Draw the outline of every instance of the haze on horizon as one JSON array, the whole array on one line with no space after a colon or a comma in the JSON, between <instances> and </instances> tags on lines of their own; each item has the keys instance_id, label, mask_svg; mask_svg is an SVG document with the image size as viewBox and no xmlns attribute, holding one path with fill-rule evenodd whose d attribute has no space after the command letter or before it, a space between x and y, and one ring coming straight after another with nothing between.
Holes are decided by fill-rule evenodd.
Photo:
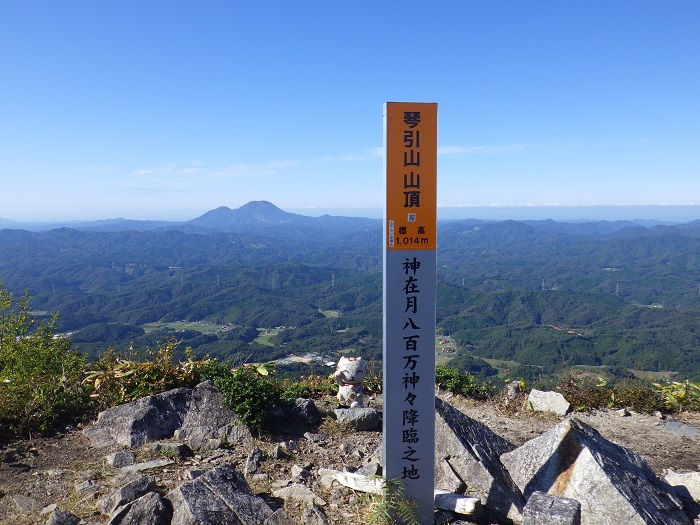
<instances>
[{"instance_id":1,"label":"haze on horizon","mask_svg":"<svg viewBox=\"0 0 700 525\"><path fill-rule=\"evenodd\" d=\"M497 1L482 3L451 0L436 4L408 0L399 11L395 4L290 3L274 0L263 6L217 0L200 6L184 2L103 4L80 0L67 4L30 1L5 5L0 30L2 48L0 142L2 189L0 218L18 221L96 220L109 218L187 220L222 205L237 208L252 200L268 200L287 212L380 217L383 204L383 104L388 101L438 102L439 118L438 199L442 218L593 220L644 219L685 222L700 218L700 67L699 2L664 4L648 1L565 3L548 0L532 4Z\"/></svg>"}]
</instances>

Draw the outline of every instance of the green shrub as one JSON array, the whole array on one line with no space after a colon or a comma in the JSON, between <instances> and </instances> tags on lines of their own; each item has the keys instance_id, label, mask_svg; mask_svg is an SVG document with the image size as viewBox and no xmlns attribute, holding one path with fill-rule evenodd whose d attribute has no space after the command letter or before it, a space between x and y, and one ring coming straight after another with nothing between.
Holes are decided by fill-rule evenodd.
<instances>
[{"instance_id":1,"label":"green shrub","mask_svg":"<svg viewBox=\"0 0 700 525\"><path fill-rule=\"evenodd\" d=\"M457 369L452 367L440 365L436 367L436 385L440 388L446 389L454 393L477 399L488 399L494 392L494 388L490 383L486 382L478 384L473 376L468 373L462 373Z\"/></svg>"},{"instance_id":2,"label":"green shrub","mask_svg":"<svg viewBox=\"0 0 700 525\"><path fill-rule=\"evenodd\" d=\"M653 383L662 398L665 409L672 412L676 412L685 410L692 411L700 411L700 384L691 383L689 380L682 382L672 382L665 384Z\"/></svg>"},{"instance_id":3,"label":"green shrub","mask_svg":"<svg viewBox=\"0 0 700 525\"><path fill-rule=\"evenodd\" d=\"M612 388L606 381L601 378L595 377L574 372L569 372L563 378L561 382L556 389L571 405L574 411L580 411L608 407L612 406L613 398L613 392Z\"/></svg>"},{"instance_id":4,"label":"green shrub","mask_svg":"<svg viewBox=\"0 0 700 525\"><path fill-rule=\"evenodd\" d=\"M625 378L609 383L603 378L572 372L566 375L556 390L563 394L575 410L579 411L584 410L606 408L629 408L639 412L651 412L655 411L676 412L683 410L700 410L700 385L696 385L687 381L683 383L675 382L666 384L652 383L646 380Z\"/></svg>"},{"instance_id":5,"label":"green shrub","mask_svg":"<svg viewBox=\"0 0 700 525\"><path fill-rule=\"evenodd\" d=\"M306 384L303 382L287 382L283 384L281 395L281 399L291 399L304 398L306 399L311 398L311 389L308 384Z\"/></svg>"},{"instance_id":6,"label":"green shrub","mask_svg":"<svg viewBox=\"0 0 700 525\"><path fill-rule=\"evenodd\" d=\"M81 383L84 360L78 353L71 351L71 340L56 336L56 315L43 325L30 315L29 298L26 294L17 303L13 304L13 295L2 288L0 283L0 427L9 434L21 434L54 429L71 415L77 413L86 398Z\"/></svg>"},{"instance_id":7,"label":"green shrub","mask_svg":"<svg viewBox=\"0 0 700 525\"><path fill-rule=\"evenodd\" d=\"M211 363L206 369L204 374L205 378L210 379L222 395L223 403L231 408L242 422L252 430L260 430L267 423L271 410L281 402L282 389L280 383L268 375L261 375L256 367L250 366L242 366L232 371L228 365L219 363Z\"/></svg>"},{"instance_id":8,"label":"green shrub","mask_svg":"<svg viewBox=\"0 0 700 525\"><path fill-rule=\"evenodd\" d=\"M639 412L643 412L650 413L656 411L662 411L666 410L663 393L654 387L654 385L648 381L639 379L622 379L614 383L612 387L612 404L614 407L629 408Z\"/></svg>"}]
</instances>

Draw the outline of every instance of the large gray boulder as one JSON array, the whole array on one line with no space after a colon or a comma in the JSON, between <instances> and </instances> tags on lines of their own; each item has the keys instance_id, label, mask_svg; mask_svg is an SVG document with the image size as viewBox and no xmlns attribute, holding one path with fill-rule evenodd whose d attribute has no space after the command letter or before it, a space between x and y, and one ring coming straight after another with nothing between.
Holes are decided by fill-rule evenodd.
<instances>
[{"instance_id":1,"label":"large gray boulder","mask_svg":"<svg viewBox=\"0 0 700 525\"><path fill-rule=\"evenodd\" d=\"M499 436L484 425L470 418L436 396L435 403L436 408L435 481L435 489L479 498L486 511L517 522L521 521L525 501L518 487L514 484L505 468L500 464L499 455L513 450L515 446Z\"/></svg>"},{"instance_id":2,"label":"large gray boulder","mask_svg":"<svg viewBox=\"0 0 700 525\"><path fill-rule=\"evenodd\" d=\"M262 525L273 512L263 499L253 493L241 473L230 465L223 465L213 469L190 481L186 481L166 496L172 504L173 510L172 525Z\"/></svg>"},{"instance_id":3,"label":"large gray boulder","mask_svg":"<svg viewBox=\"0 0 700 525\"><path fill-rule=\"evenodd\" d=\"M165 500L161 495L155 492L150 492L118 509L110 518L109 525L170 525L172 513L172 509L169 501Z\"/></svg>"},{"instance_id":4,"label":"large gray boulder","mask_svg":"<svg viewBox=\"0 0 700 525\"><path fill-rule=\"evenodd\" d=\"M215 448L223 442L232 443L237 443L241 441L252 441L252 436L249 430L240 421L230 408L222 404L222 396L210 380L199 384L193 389L187 411L180 427L175 431L174 438L186 441L193 450L199 450L209 448Z\"/></svg>"},{"instance_id":5,"label":"large gray boulder","mask_svg":"<svg viewBox=\"0 0 700 525\"><path fill-rule=\"evenodd\" d=\"M102 448L117 445L129 447L138 447L150 442L172 437L176 429L180 428L186 415L193 389L185 388L179 388L173 390L146 397L133 402L111 408L101 412L94 424L85 428L84 433L90 440L93 447Z\"/></svg>"},{"instance_id":6,"label":"large gray boulder","mask_svg":"<svg viewBox=\"0 0 700 525\"><path fill-rule=\"evenodd\" d=\"M296 398L291 403L288 410L292 420L300 422L307 425L313 425L321 421L322 417L313 400L304 398Z\"/></svg>"},{"instance_id":7,"label":"large gray boulder","mask_svg":"<svg viewBox=\"0 0 700 525\"><path fill-rule=\"evenodd\" d=\"M564 421L548 432L501 456L501 461L526 498L539 491L577 500L581 503L581 525L687 525L691 522L683 512L681 504L672 494L669 486L657 478L639 455L606 440L593 428L572 417Z\"/></svg>"},{"instance_id":8,"label":"large gray boulder","mask_svg":"<svg viewBox=\"0 0 700 525\"><path fill-rule=\"evenodd\" d=\"M230 408L222 405L222 396L210 381L205 381L193 388L180 388L143 398L137 401L108 409L100 413L96 422L83 431L90 440L93 447L100 448L115 446L139 447L147 443L174 437L185 442L193 449L217 448L223 443L235 443L252 440L252 436L246 426L241 423Z\"/></svg>"}]
</instances>

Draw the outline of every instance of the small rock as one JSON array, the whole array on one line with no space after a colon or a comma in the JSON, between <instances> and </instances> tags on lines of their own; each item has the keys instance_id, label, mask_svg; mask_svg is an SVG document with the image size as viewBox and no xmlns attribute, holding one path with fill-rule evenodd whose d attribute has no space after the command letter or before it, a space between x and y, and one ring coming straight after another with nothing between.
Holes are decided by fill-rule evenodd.
<instances>
[{"instance_id":1,"label":"small rock","mask_svg":"<svg viewBox=\"0 0 700 525\"><path fill-rule=\"evenodd\" d=\"M293 465L291 471L292 481L299 482L309 478L311 473L305 468L297 465Z\"/></svg>"},{"instance_id":2,"label":"small rock","mask_svg":"<svg viewBox=\"0 0 700 525\"><path fill-rule=\"evenodd\" d=\"M265 458L264 452L260 448L256 447L250 452L247 459L244 471L245 478L257 471L261 467L262 462Z\"/></svg>"},{"instance_id":3,"label":"small rock","mask_svg":"<svg viewBox=\"0 0 700 525\"><path fill-rule=\"evenodd\" d=\"M616 415L623 417L628 417L631 415L629 411L625 408L623 408L616 411L615 410Z\"/></svg>"},{"instance_id":4,"label":"small rock","mask_svg":"<svg viewBox=\"0 0 700 525\"><path fill-rule=\"evenodd\" d=\"M678 497L684 500L692 500L700 503L700 472L677 473L670 469L668 473L664 478L667 483L672 486Z\"/></svg>"},{"instance_id":5,"label":"small rock","mask_svg":"<svg viewBox=\"0 0 700 525\"><path fill-rule=\"evenodd\" d=\"M97 493L100 489L100 485L91 480L88 480L83 482L77 483L75 485L75 489L78 495L83 496L90 494Z\"/></svg>"},{"instance_id":6,"label":"small rock","mask_svg":"<svg viewBox=\"0 0 700 525\"><path fill-rule=\"evenodd\" d=\"M30 514L35 512L39 512L43 507L42 503L36 499L20 494L15 494L11 496L14 503L18 511L22 514Z\"/></svg>"},{"instance_id":7,"label":"small rock","mask_svg":"<svg viewBox=\"0 0 700 525\"><path fill-rule=\"evenodd\" d=\"M112 493L99 500L95 506L102 512L107 515L111 515L117 508L127 504L156 489L156 485L154 476L140 476L139 478L121 487Z\"/></svg>"},{"instance_id":8,"label":"small rock","mask_svg":"<svg viewBox=\"0 0 700 525\"><path fill-rule=\"evenodd\" d=\"M134 464L136 460L135 454L131 452L121 451L107 455L106 458L107 464L115 468L121 468L130 465Z\"/></svg>"},{"instance_id":9,"label":"small rock","mask_svg":"<svg viewBox=\"0 0 700 525\"><path fill-rule=\"evenodd\" d=\"M167 457L177 457L182 458L193 457L194 455L193 451L185 444L181 442L162 442L152 444L152 450L161 454Z\"/></svg>"},{"instance_id":10,"label":"small rock","mask_svg":"<svg viewBox=\"0 0 700 525\"><path fill-rule=\"evenodd\" d=\"M335 474L340 472L335 470L322 468L317 471L317 476L318 482L323 488L328 489L332 488L337 481L335 478Z\"/></svg>"},{"instance_id":11,"label":"small rock","mask_svg":"<svg viewBox=\"0 0 700 525\"><path fill-rule=\"evenodd\" d=\"M479 498L468 497L456 494L435 490L435 508L445 510L451 511L458 514L470 516L476 515L480 513L482 508L481 502Z\"/></svg>"},{"instance_id":12,"label":"small rock","mask_svg":"<svg viewBox=\"0 0 700 525\"><path fill-rule=\"evenodd\" d=\"M294 483L286 487L273 491L272 494L274 497L278 497L286 501L290 500L301 503L325 506L326 502L305 486L297 483Z\"/></svg>"},{"instance_id":13,"label":"small rock","mask_svg":"<svg viewBox=\"0 0 700 525\"><path fill-rule=\"evenodd\" d=\"M293 441L285 441L280 443L280 445L287 454L291 454L293 452L297 449L296 443Z\"/></svg>"},{"instance_id":14,"label":"small rock","mask_svg":"<svg viewBox=\"0 0 700 525\"><path fill-rule=\"evenodd\" d=\"M317 506L313 504L308 504L302 516L302 522L307 525L327 525L328 521L323 511Z\"/></svg>"},{"instance_id":15,"label":"small rock","mask_svg":"<svg viewBox=\"0 0 700 525\"><path fill-rule=\"evenodd\" d=\"M278 443L273 449L271 452L271 456L273 459L277 459L277 460L285 458L287 455L284 450L282 446Z\"/></svg>"},{"instance_id":16,"label":"small rock","mask_svg":"<svg viewBox=\"0 0 700 525\"><path fill-rule=\"evenodd\" d=\"M60 510L54 510L49 517L46 525L78 525L80 519L67 511Z\"/></svg>"},{"instance_id":17,"label":"small rock","mask_svg":"<svg viewBox=\"0 0 700 525\"><path fill-rule=\"evenodd\" d=\"M523 393L522 385L521 385L520 381L512 381L505 386L504 391L504 396L507 400L511 400L516 399L519 395Z\"/></svg>"},{"instance_id":18,"label":"small rock","mask_svg":"<svg viewBox=\"0 0 700 525\"><path fill-rule=\"evenodd\" d=\"M64 469L52 469L45 471L46 472L44 473L50 477L54 477L56 478L61 477L65 474L69 472L68 470Z\"/></svg>"},{"instance_id":19,"label":"small rock","mask_svg":"<svg viewBox=\"0 0 700 525\"><path fill-rule=\"evenodd\" d=\"M372 462L357 469L356 474L368 476L369 477L379 475L381 471L381 465L377 463Z\"/></svg>"},{"instance_id":20,"label":"small rock","mask_svg":"<svg viewBox=\"0 0 700 525\"><path fill-rule=\"evenodd\" d=\"M536 412L548 412L560 416L565 416L570 410L570 403L565 399L563 395L557 392L545 392L534 389L530 393L528 399L528 403L532 410Z\"/></svg>"},{"instance_id":21,"label":"small rock","mask_svg":"<svg viewBox=\"0 0 700 525\"><path fill-rule=\"evenodd\" d=\"M185 478L188 479L195 479L200 476L204 473L204 470L200 469L188 469L185 474Z\"/></svg>"},{"instance_id":22,"label":"small rock","mask_svg":"<svg viewBox=\"0 0 700 525\"><path fill-rule=\"evenodd\" d=\"M356 431L372 431L378 429L380 422L379 413L376 409L370 408L348 408L346 409L340 408L335 410L335 414L338 422L347 425L352 429Z\"/></svg>"},{"instance_id":23,"label":"small rock","mask_svg":"<svg viewBox=\"0 0 700 525\"><path fill-rule=\"evenodd\" d=\"M174 461L169 459L159 459L135 464L126 466L121 468L122 471L142 471L151 469L158 468L170 465L174 463Z\"/></svg>"},{"instance_id":24,"label":"small rock","mask_svg":"<svg viewBox=\"0 0 700 525\"><path fill-rule=\"evenodd\" d=\"M267 483L269 480L269 476L263 473L260 473L252 475L250 479L251 483Z\"/></svg>"},{"instance_id":25,"label":"small rock","mask_svg":"<svg viewBox=\"0 0 700 525\"><path fill-rule=\"evenodd\" d=\"M325 441L326 441L327 437L325 435L317 433L306 432L305 434L304 432L304 437L309 441L316 443L321 443Z\"/></svg>"}]
</instances>

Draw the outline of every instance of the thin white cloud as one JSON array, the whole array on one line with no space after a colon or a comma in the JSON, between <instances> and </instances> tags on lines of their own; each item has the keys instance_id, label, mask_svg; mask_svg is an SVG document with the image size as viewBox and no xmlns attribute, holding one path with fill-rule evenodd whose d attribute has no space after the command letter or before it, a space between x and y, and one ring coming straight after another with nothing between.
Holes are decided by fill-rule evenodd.
<instances>
[{"instance_id":1,"label":"thin white cloud","mask_svg":"<svg viewBox=\"0 0 700 525\"><path fill-rule=\"evenodd\" d=\"M320 158L320 161L325 162L355 162L371 160L372 159L383 156L384 150L382 147L373 147L358 152L345 154L324 156Z\"/></svg>"},{"instance_id":2,"label":"thin white cloud","mask_svg":"<svg viewBox=\"0 0 700 525\"><path fill-rule=\"evenodd\" d=\"M248 177L271 176L277 175L284 171L285 169L299 165L298 161L287 160L289 161L271 161L266 163L256 164L242 164L225 167L210 171L208 174L217 179L226 178Z\"/></svg>"},{"instance_id":3,"label":"thin white cloud","mask_svg":"<svg viewBox=\"0 0 700 525\"><path fill-rule=\"evenodd\" d=\"M199 184L226 178L277 175L285 169L300 164L296 161L287 160L283 161L273 161L257 164L242 164L223 167L209 168L202 161L195 161L185 164L173 162L156 167L136 169L131 173L131 177L137 177L143 182L186 183L195 181Z\"/></svg>"},{"instance_id":4,"label":"thin white cloud","mask_svg":"<svg viewBox=\"0 0 700 525\"><path fill-rule=\"evenodd\" d=\"M478 154L490 155L509 154L522 153L534 150L537 146L529 144L514 143L516 144L510 144L495 146L465 146L447 145L438 147L438 154L443 155L480 155Z\"/></svg>"},{"instance_id":5,"label":"thin white cloud","mask_svg":"<svg viewBox=\"0 0 700 525\"><path fill-rule=\"evenodd\" d=\"M190 168L185 168L177 171L177 173L185 175L195 174L202 173L205 171L203 168L192 167Z\"/></svg>"},{"instance_id":6,"label":"thin white cloud","mask_svg":"<svg viewBox=\"0 0 700 525\"><path fill-rule=\"evenodd\" d=\"M161 187L157 188L153 187L130 187L122 190L125 193L147 195L154 195L170 193L190 193L193 191L189 189L180 189L169 187Z\"/></svg>"}]
</instances>

